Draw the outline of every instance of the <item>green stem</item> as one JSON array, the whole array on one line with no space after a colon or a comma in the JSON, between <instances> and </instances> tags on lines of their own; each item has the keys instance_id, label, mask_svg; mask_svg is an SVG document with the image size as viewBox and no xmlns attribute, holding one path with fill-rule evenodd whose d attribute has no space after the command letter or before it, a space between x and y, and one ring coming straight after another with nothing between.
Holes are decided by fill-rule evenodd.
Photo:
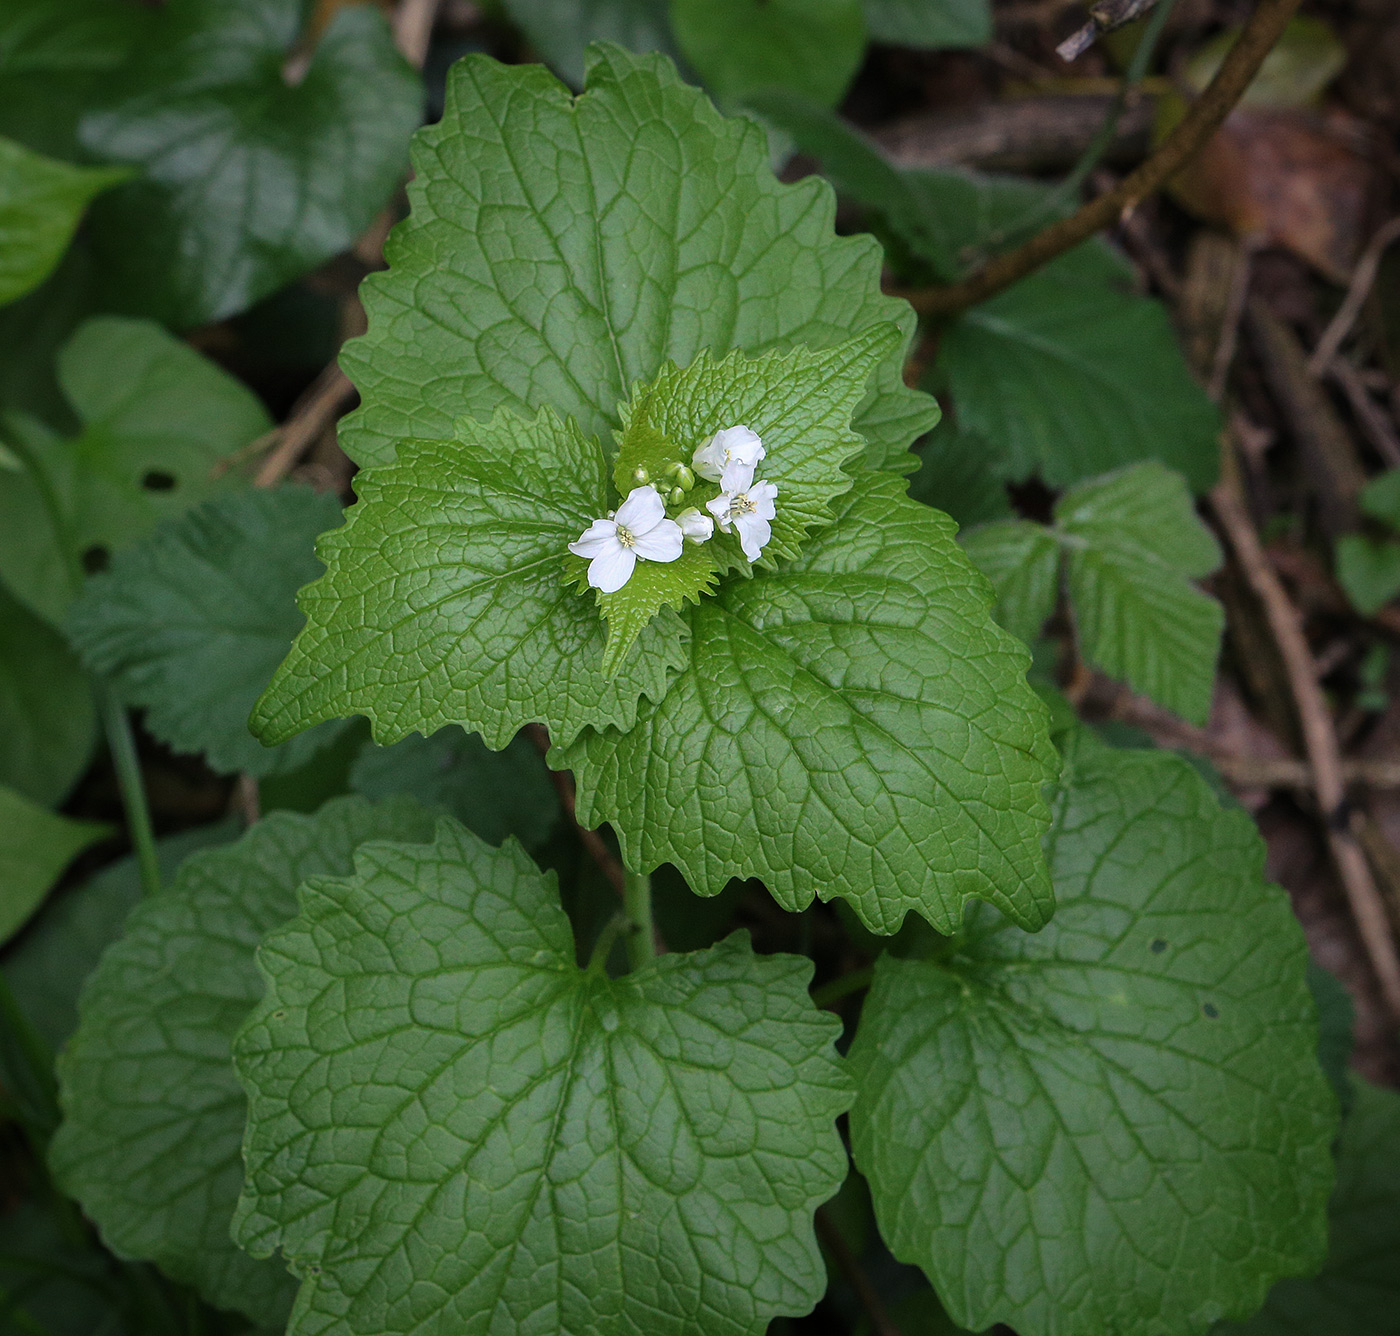
<instances>
[{"instance_id":1,"label":"green stem","mask_svg":"<svg viewBox=\"0 0 1400 1336\"><path fill-rule=\"evenodd\" d=\"M1177 0L1161 0L1147 21L1126 73L1097 132L1065 179L1048 195L1019 218L989 238L989 245L998 246L1019 242L1049 219L1059 215L1064 206L1076 198L1080 188L1108 151L1129 98L1145 77L1165 26Z\"/></svg>"},{"instance_id":2,"label":"green stem","mask_svg":"<svg viewBox=\"0 0 1400 1336\"><path fill-rule=\"evenodd\" d=\"M131 725L125 709L106 684L95 683L95 690L106 733L126 816L129 836L136 852L144 895L151 896L160 892L161 880L155 838Z\"/></svg>"},{"instance_id":3,"label":"green stem","mask_svg":"<svg viewBox=\"0 0 1400 1336\"><path fill-rule=\"evenodd\" d=\"M635 970L654 960L656 955L650 875L633 873L629 870L626 874L623 902L629 929L626 946L630 968Z\"/></svg>"},{"instance_id":4,"label":"green stem","mask_svg":"<svg viewBox=\"0 0 1400 1336\"><path fill-rule=\"evenodd\" d=\"M827 1009L851 994L867 989L873 981L875 967L870 966L842 975L810 993L814 1004L819 1009Z\"/></svg>"},{"instance_id":5,"label":"green stem","mask_svg":"<svg viewBox=\"0 0 1400 1336\"><path fill-rule=\"evenodd\" d=\"M629 920L624 913L619 912L612 917L599 934L591 953L587 968L588 973L599 973L605 969L607 960L616 942L629 929Z\"/></svg>"}]
</instances>

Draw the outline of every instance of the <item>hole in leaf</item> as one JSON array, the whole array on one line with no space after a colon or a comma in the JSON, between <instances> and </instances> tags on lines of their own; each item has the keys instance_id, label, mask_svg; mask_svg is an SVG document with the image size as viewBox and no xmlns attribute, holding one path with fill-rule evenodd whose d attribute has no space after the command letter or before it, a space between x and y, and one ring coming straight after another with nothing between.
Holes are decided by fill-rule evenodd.
<instances>
[{"instance_id":1,"label":"hole in leaf","mask_svg":"<svg viewBox=\"0 0 1400 1336\"><path fill-rule=\"evenodd\" d=\"M1214 1019L1218 1017L1220 1013L1213 1003L1206 1002L1203 1007L1203 1011L1206 1017Z\"/></svg>"},{"instance_id":2,"label":"hole in leaf","mask_svg":"<svg viewBox=\"0 0 1400 1336\"><path fill-rule=\"evenodd\" d=\"M1163 939L1158 938L1152 941L1150 948L1153 954L1160 954L1167 949L1167 942Z\"/></svg>"},{"instance_id":3,"label":"hole in leaf","mask_svg":"<svg viewBox=\"0 0 1400 1336\"><path fill-rule=\"evenodd\" d=\"M142 475L141 484L146 490L154 492L168 492L176 488L177 480L174 474L161 470L151 470Z\"/></svg>"},{"instance_id":4,"label":"hole in leaf","mask_svg":"<svg viewBox=\"0 0 1400 1336\"><path fill-rule=\"evenodd\" d=\"M104 545L96 544L89 547L82 553L80 558L83 569L87 574L94 574L103 572L108 568L110 561L110 552Z\"/></svg>"}]
</instances>

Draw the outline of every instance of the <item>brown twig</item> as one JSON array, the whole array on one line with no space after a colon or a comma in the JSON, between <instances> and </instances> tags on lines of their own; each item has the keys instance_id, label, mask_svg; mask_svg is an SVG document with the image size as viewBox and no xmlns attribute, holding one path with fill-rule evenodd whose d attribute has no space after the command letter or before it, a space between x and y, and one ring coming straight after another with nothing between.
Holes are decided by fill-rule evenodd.
<instances>
[{"instance_id":1,"label":"brown twig","mask_svg":"<svg viewBox=\"0 0 1400 1336\"><path fill-rule=\"evenodd\" d=\"M1372 398L1356 368L1347 359L1333 356L1326 369L1326 373L1342 390L1360 427L1388 467L1400 467L1400 434L1387 413Z\"/></svg>"},{"instance_id":2,"label":"brown twig","mask_svg":"<svg viewBox=\"0 0 1400 1336\"><path fill-rule=\"evenodd\" d=\"M393 28L396 45L407 60L417 68L421 69L425 60L441 0L401 0L393 19Z\"/></svg>"},{"instance_id":3,"label":"brown twig","mask_svg":"<svg viewBox=\"0 0 1400 1336\"><path fill-rule=\"evenodd\" d=\"M1350 332L1373 286L1385 250L1400 237L1400 215L1383 224L1374 236L1354 269L1345 298L1319 340L1308 365L1313 376L1320 376L1326 371Z\"/></svg>"},{"instance_id":4,"label":"brown twig","mask_svg":"<svg viewBox=\"0 0 1400 1336\"><path fill-rule=\"evenodd\" d=\"M890 1317L879 1295L841 1231L832 1219L826 1207L816 1209L814 1220L817 1237L830 1254L848 1281L869 1318L872 1336L901 1336L900 1330Z\"/></svg>"},{"instance_id":5,"label":"brown twig","mask_svg":"<svg viewBox=\"0 0 1400 1336\"><path fill-rule=\"evenodd\" d=\"M288 474L304 452L348 407L356 392L354 386L336 364L332 363L323 370L301 398L277 434L277 443L262 462L254 479L255 486L266 488L274 486Z\"/></svg>"},{"instance_id":6,"label":"brown twig","mask_svg":"<svg viewBox=\"0 0 1400 1336\"><path fill-rule=\"evenodd\" d=\"M1315 787L1314 774L1306 762L1293 758L1262 758L1223 754L1216 751L1208 757L1229 783L1238 788L1256 788L1309 790ZM1345 759L1340 763L1343 783L1374 789L1400 789L1400 761L1361 759Z\"/></svg>"},{"instance_id":7,"label":"brown twig","mask_svg":"<svg viewBox=\"0 0 1400 1336\"><path fill-rule=\"evenodd\" d=\"M1284 665L1299 721L1329 848L1386 1005L1393 1018L1400 1018L1400 955L1390 931L1386 909L1363 850L1352 829L1347 810L1345 780L1337 737L1298 613L1268 559L1244 502L1232 437L1227 433L1222 458L1222 480L1210 495L1211 505L1249 584L1261 604Z\"/></svg>"},{"instance_id":8,"label":"brown twig","mask_svg":"<svg viewBox=\"0 0 1400 1336\"><path fill-rule=\"evenodd\" d=\"M1085 204L1075 214L1044 229L1020 247L996 257L971 277L953 285L910 291L903 294L922 315L948 317L989 298L1112 223L1125 212L1169 181L1208 140L1241 98L1299 4L1299 0L1258 0L1255 10L1206 89L1153 154L1113 190Z\"/></svg>"}]
</instances>

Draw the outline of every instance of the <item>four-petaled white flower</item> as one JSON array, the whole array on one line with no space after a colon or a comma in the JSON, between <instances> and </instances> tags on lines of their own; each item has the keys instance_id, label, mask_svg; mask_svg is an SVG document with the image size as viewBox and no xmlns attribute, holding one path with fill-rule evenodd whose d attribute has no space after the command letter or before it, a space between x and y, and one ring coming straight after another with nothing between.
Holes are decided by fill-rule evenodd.
<instances>
[{"instance_id":1,"label":"four-petaled white flower","mask_svg":"<svg viewBox=\"0 0 1400 1336\"><path fill-rule=\"evenodd\" d=\"M715 517L721 531L728 533L732 527L737 530L744 556L751 562L757 560L771 537L771 522L775 515L776 484L768 481L753 482L753 468L736 460L725 468L721 481L722 493L707 503L707 507Z\"/></svg>"},{"instance_id":2,"label":"four-petaled white flower","mask_svg":"<svg viewBox=\"0 0 1400 1336\"><path fill-rule=\"evenodd\" d=\"M703 514L695 507L689 507L676 516L676 521L686 539L694 543L704 543L712 537L715 523L711 517Z\"/></svg>"},{"instance_id":3,"label":"four-petaled white flower","mask_svg":"<svg viewBox=\"0 0 1400 1336\"><path fill-rule=\"evenodd\" d=\"M738 425L718 431L694 451L693 468L696 473L711 481L720 482L727 467L737 464L748 468L750 480L756 466L765 456L766 452L760 437L747 426Z\"/></svg>"},{"instance_id":4,"label":"four-petaled white flower","mask_svg":"<svg viewBox=\"0 0 1400 1336\"><path fill-rule=\"evenodd\" d=\"M577 541L568 544L569 551L590 561L587 576L588 584L606 594L620 590L631 577L639 558L663 563L677 560L682 554L684 538L681 526L665 516L665 503L653 484L633 488L613 518L596 519Z\"/></svg>"}]
</instances>

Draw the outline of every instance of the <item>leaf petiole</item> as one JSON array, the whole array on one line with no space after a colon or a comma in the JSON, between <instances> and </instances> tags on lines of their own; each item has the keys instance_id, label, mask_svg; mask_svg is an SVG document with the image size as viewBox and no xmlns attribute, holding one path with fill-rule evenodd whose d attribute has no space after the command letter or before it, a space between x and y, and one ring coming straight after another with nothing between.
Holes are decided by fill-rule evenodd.
<instances>
[{"instance_id":1,"label":"leaf petiole","mask_svg":"<svg viewBox=\"0 0 1400 1336\"><path fill-rule=\"evenodd\" d=\"M628 932L626 946L630 969L635 970L656 959L656 950L650 875L633 873L629 870L626 874L623 900Z\"/></svg>"},{"instance_id":2,"label":"leaf petiole","mask_svg":"<svg viewBox=\"0 0 1400 1336\"><path fill-rule=\"evenodd\" d=\"M110 750L126 817L128 832L137 857L144 896L153 896L161 890L161 880L153 828L132 729L124 707L105 682L94 682L94 689Z\"/></svg>"}]
</instances>

